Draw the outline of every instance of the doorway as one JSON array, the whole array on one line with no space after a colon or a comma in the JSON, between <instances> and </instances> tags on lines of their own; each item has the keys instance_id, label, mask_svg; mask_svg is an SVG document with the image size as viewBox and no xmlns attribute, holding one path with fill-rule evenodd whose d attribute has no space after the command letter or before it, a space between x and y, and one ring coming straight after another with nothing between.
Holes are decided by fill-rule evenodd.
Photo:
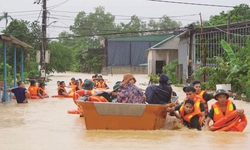
<instances>
[{"instance_id":1,"label":"doorway","mask_svg":"<svg viewBox=\"0 0 250 150\"><path fill-rule=\"evenodd\" d=\"M163 73L162 69L166 64L166 62L164 61L156 61L156 74L160 74Z\"/></svg>"}]
</instances>

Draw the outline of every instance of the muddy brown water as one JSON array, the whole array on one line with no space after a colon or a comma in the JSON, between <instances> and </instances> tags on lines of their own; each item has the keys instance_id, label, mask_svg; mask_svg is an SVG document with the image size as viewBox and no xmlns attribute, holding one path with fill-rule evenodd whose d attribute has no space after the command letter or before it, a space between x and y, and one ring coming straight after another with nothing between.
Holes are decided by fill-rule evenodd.
<instances>
[{"instance_id":1,"label":"muddy brown water","mask_svg":"<svg viewBox=\"0 0 250 150\"><path fill-rule=\"evenodd\" d=\"M85 128L84 118L81 118L77 115L67 114L67 110L77 108L71 99L47 98L49 99L37 100L29 100L29 104L16 104L15 100L0 104L0 150L13 150L17 149L24 150L67 150L72 149L76 150L89 149L95 150L112 149L120 150L127 149L135 150L142 149L152 150L181 149L207 150L211 149L216 150L232 150L236 149L247 150L249 149L250 134L250 126L247 126L243 133L215 133L207 131L199 131L183 128L179 130L170 130L140 131L115 131L99 130L87 131ZM85 74L68 72L63 74L54 74L50 77L52 81L47 83L46 90L50 96L52 95L56 95L57 90L56 82L62 80L69 82L72 77L85 79L86 78L91 78L92 74ZM250 114L250 103L237 100L233 100L237 108L243 108L249 120ZM122 75L102 76L107 79L108 79L110 88L114 85L116 81L122 80ZM148 79L147 75L135 75L137 82L136 84L141 88L147 88L140 83L147 83ZM181 88L173 87L179 96L179 100L183 99L185 95ZM216 101L213 100L209 102L210 105Z\"/></svg>"}]
</instances>

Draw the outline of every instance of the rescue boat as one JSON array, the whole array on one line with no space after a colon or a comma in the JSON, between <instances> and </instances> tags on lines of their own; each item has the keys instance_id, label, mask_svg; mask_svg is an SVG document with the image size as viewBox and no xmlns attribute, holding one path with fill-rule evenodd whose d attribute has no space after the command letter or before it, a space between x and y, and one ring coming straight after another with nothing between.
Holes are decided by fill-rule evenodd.
<instances>
[{"instance_id":1,"label":"rescue boat","mask_svg":"<svg viewBox=\"0 0 250 150\"><path fill-rule=\"evenodd\" d=\"M164 125L166 118L167 110L166 112L166 107L172 106L174 104L166 105L141 104L120 103L116 103L94 102L89 102L80 100L76 100L77 104L81 107L84 115L86 129L89 130L99 130L97 129L104 130L152 130L161 129Z\"/></svg>"}]
</instances>

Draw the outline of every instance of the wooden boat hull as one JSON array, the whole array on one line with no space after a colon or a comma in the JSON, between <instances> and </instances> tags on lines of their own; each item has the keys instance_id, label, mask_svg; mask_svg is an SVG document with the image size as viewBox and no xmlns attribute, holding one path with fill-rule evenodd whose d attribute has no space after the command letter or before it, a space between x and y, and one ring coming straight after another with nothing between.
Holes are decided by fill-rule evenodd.
<instances>
[{"instance_id":1,"label":"wooden boat hull","mask_svg":"<svg viewBox=\"0 0 250 150\"><path fill-rule=\"evenodd\" d=\"M84 116L86 128L88 130L104 129L105 130L151 130L160 129L164 126L166 118L166 114L167 114L165 105L160 105L138 104L133 104L115 103L89 102L81 101L77 101L77 103L82 109Z\"/></svg>"}]
</instances>

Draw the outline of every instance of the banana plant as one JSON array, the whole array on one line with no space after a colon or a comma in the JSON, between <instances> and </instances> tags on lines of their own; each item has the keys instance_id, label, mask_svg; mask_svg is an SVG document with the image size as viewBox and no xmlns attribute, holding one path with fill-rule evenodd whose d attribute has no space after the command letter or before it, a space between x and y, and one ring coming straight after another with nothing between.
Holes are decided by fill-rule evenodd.
<instances>
[{"instance_id":1,"label":"banana plant","mask_svg":"<svg viewBox=\"0 0 250 150\"><path fill-rule=\"evenodd\" d=\"M223 48L227 54L230 61L226 63L228 67L229 65L230 69L231 67L229 75L227 76L226 81L229 82L231 81L233 76L238 73L241 69L241 66L239 64L239 58L237 58L234 52L231 47L225 40L221 40L221 44Z\"/></svg>"}]
</instances>

